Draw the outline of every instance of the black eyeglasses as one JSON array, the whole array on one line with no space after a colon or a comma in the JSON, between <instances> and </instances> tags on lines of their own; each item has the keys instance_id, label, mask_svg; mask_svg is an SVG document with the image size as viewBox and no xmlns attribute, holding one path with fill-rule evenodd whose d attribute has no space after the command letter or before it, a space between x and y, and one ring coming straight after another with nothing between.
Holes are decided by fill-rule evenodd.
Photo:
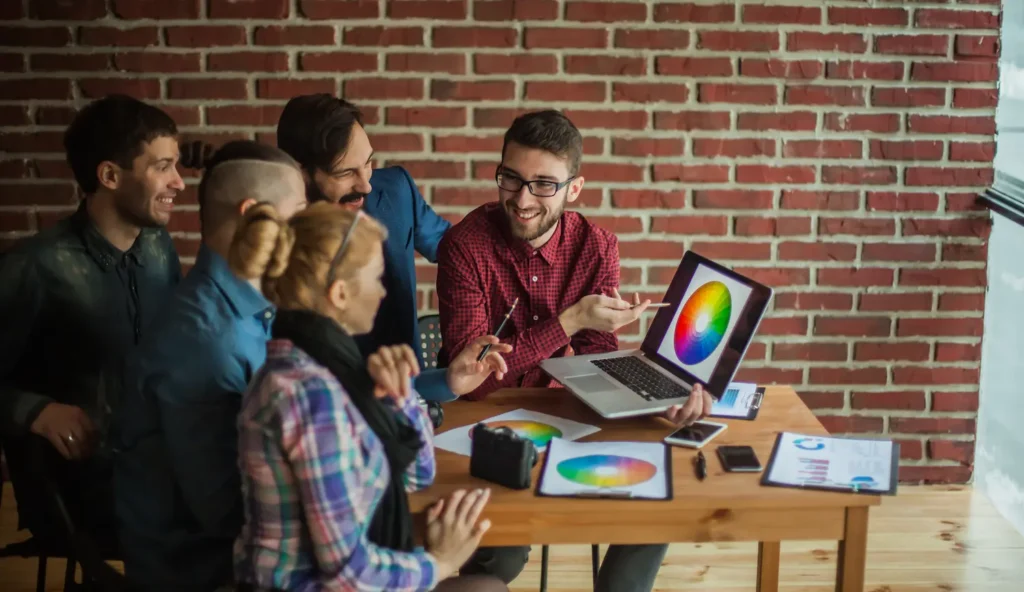
<instances>
[{"instance_id":1,"label":"black eyeglasses","mask_svg":"<svg viewBox=\"0 0 1024 592\"><path fill-rule=\"evenodd\" d=\"M551 197L576 178L573 176L561 182L542 180L527 181L517 176L498 171L495 178L498 186L500 189L512 192L519 192L524 185L526 185L531 194L537 197Z\"/></svg>"}]
</instances>

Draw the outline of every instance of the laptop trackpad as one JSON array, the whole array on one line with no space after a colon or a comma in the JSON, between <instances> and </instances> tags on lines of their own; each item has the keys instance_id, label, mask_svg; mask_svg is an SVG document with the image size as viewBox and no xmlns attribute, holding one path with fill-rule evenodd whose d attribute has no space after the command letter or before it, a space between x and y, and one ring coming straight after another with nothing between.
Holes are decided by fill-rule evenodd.
<instances>
[{"instance_id":1,"label":"laptop trackpad","mask_svg":"<svg viewBox=\"0 0 1024 592\"><path fill-rule=\"evenodd\" d=\"M621 390L622 387L600 374L593 374L566 378L566 381L575 389L584 393L591 393Z\"/></svg>"}]
</instances>

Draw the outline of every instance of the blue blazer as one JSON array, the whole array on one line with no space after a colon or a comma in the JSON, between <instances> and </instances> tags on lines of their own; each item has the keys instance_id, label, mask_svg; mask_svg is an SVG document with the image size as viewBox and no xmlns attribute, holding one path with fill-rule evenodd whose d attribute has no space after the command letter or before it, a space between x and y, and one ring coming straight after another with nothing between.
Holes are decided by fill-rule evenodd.
<instances>
[{"instance_id":1,"label":"blue blazer","mask_svg":"<svg viewBox=\"0 0 1024 592\"><path fill-rule=\"evenodd\" d=\"M422 364L418 322L415 263L416 251L431 263L436 263L438 243L451 224L436 214L423 198L408 172L399 166L374 170L371 179L372 190L366 199L364 211L385 225L389 234L384 246L385 273L384 282L387 294L376 317L373 329L369 334L356 338L362 353L368 356L382 346L402 343L409 344ZM447 386L444 369L422 370L413 385L424 399L435 401L447 401L456 398Z\"/></svg>"}]
</instances>

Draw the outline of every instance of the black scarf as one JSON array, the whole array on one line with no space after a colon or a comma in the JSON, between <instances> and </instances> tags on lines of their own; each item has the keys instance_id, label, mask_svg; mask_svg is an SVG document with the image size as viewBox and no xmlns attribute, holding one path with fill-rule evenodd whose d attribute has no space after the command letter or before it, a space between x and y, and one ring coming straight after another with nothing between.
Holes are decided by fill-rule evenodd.
<instances>
[{"instance_id":1,"label":"black scarf","mask_svg":"<svg viewBox=\"0 0 1024 592\"><path fill-rule=\"evenodd\" d=\"M403 476L408 467L413 463L423 443L417 431L401 413L374 396L374 382L367 371L366 363L353 338L332 319L310 311L280 310L273 323L272 332L274 338L288 339L336 377L369 426L382 443L391 473L391 478L377 507L367 531L369 540L382 547L402 551L412 551L414 547L411 516Z\"/></svg>"}]
</instances>

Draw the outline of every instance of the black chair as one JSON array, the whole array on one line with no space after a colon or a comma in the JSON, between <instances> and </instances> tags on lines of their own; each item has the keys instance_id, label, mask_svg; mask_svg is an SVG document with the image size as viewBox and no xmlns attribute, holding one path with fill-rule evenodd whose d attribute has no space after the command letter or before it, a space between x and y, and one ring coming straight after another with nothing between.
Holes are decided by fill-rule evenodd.
<instances>
[{"instance_id":1,"label":"black chair","mask_svg":"<svg viewBox=\"0 0 1024 592\"><path fill-rule=\"evenodd\" d=\"M426 315L418 319L421 347L421 354L425 368L436 368L438 353L441 349L442 341L441 337L439 315ZM549 545L542 545L542 554L540 592L547 592L547 579L549 556ZM599 545L595 544L592 547L592 563L593 581L596 588L600 557ZM441 413L440 404L435 402L427 402L429 411L432 406L436 406L437 412ZM443 418L443 413L441 419L436 421L435 428L439 427ZM434 418L432 410L431 418Z\"/></svg>"},{"instance_id":2,"label":"black chair","mask_svg":"<svg viewBox=\"0 0 1024 592\"><path fill-rule=\"evenodd\" d=\"M28 539L0 547L0 558L11 557L19 557L27 559L37 558L36 592L44 592L46 588L47 572L47 565L49 557L60 558L67 558L66 550L57 548L56 544L46 544L38 537L32 534ZM6 476L11 482L12 488L17 488L16 481L16 470L12 465L9 452L5 457ZM2 490L4 475L0 473L0 490ZM22 528L20 516L16 529ZM5 442L0 441L0 450ZM69 561L73 569L74 564Z\"/></svg>"}]
</instances>

